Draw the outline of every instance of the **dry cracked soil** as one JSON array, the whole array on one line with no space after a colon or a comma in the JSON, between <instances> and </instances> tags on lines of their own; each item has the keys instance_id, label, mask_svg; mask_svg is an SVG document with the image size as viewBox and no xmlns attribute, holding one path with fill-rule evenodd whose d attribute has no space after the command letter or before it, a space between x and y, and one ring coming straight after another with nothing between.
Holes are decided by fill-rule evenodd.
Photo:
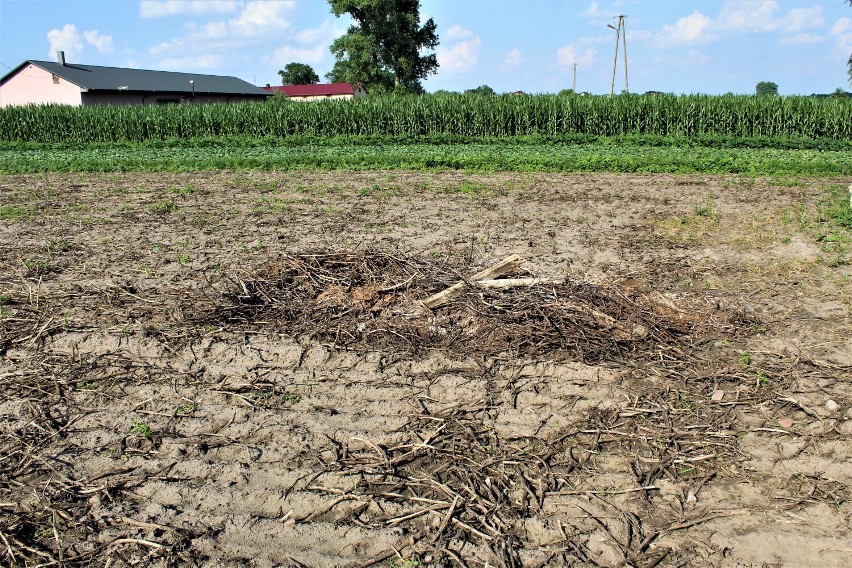
<instances>
[{"instance_id":1,"label":"dry cracked soil","mask_svg":"<svg viewBox=\"0 0 852 568\"><path fill-rule=\"evenodd\" d=\"M55 174L0 177L0 556L8 566L849 566L852 555L852 287L846 249L820 208L828 190L849 180L593 174L492 174L377 172L216 172L185 174ZM514 253L525 260L511 277L561 278L532 285L487 289L467 280L477 271ZM429 310L421 301L458 280L470 284L447 305Z\"/></svg>"}]
</instances>

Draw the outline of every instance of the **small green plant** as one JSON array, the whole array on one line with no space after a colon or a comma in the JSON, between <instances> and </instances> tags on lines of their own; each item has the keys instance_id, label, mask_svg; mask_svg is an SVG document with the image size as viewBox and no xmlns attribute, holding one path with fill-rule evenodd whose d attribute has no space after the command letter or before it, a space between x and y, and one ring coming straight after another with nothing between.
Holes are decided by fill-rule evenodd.
<instances>
[{"instance_id":1,"label":"small green plant","mask_svg":"<svg viewBox=\"0 0 852 568\"><path fill-rule=\"evenodd\" d=\"M0 306L5 305L11 303L11 295L7 293L3 293L5 294L0 294Z\"/></svg>"},{"instance_id":2,"label":"small green plant","mask_svg":"<svg viewBox=\"0 0 852 568\"><path fill-rule=\"evenodd\" d=\"M756 386L759 387L765 386L769 382L769 378L761 371L759 370L755 372L756 378Z\"/></svg>"},{"instance_id":3,"label":"small green plant","mask_svg":"<svg viewBox=\"0 0 852 568\"><path fill-rule=\"evenodd\" d=\"M300 394L284 391L281 396L281 400L289 404L298 404L302 398Z\"/></svg>"},{"instance_id":4,"label":"small green plant","mask_svg":"<svg viewBox=\"0 0 852 568\"><path fill-rule=\"evenodd\" d=\"M473 194L475 195L487 191L487 186L482 183L475 183L466 181L462 181L459 185L457 189L458 192L464 194Z\"/></svg>"},{"instance_id":5,"label":"small green plant","mask_svg":"<svg viewBox=\"0 0 852 568\"><path fill-rule=\"evenodd\" d=\"M144 422L140 421L136 419L132 419L129 431L130 433L146 438L150 438L153 432L149 425Z\"/></svg>"},{"instance_id":6,"label":"small green plant","mask_svg":"<svg viewBox=\"0 0 852 568\"><path fill-rule=\"evenodd\" d=\"M43 259L24 259L24 264L27 269L28 276L36 276L44 274L50 271L50 266L48 261Z\"/></svg>"},{"instance_id":7,"label":"small green plant","mask_svg":"<svg viewBox=\"0 0 852 568\"><path fill-rule=\"evenodd\" d=\"M55 241L50 242L47 247L49 253L51 254L67 252L71 248L70 242L64 239L60 239Z\"/></svg>"},{"instance_id":8,"label":"small green plant","mask_svg":"<svg viewBox=\"0 0 852 568\"><path fill-rule=\"evenodd\" d=\"M178 260L181 265L185 265L191 263L192 259L191 255L188 254L188 253L184 253L179 256Z\"/></svg>"},{"instance_id":9,"label":"small green plant","mask_svg":"<svg viewBox=\"0 0 852 568\"><path fill-rule=\"evenodd\" d=\"M381 192L385 190L377 184L373 184L369 187L362 188L357 191L357 195L360 197L368 197Z\"/></svg>"},{"instance_id":10,"label":"small green plant","mask_svg":"<svg viewBox=\"0 0 852 568\"><path fill-rule=\"evenodd\" d=\"M177 209L177 205L173 201L169 200L161 200L149 206L149 210L153 213L162 214L167 214L173 212Z\"/></svg>"},{"instance_id":11,"label":"small green plant","mask_svg":"<svg viewBox=\"0 0 852 568\"><path fill-rule=\"evenodd\" d=\"M54 538L55 536L53 528L51 525L40 525L35 531L33 537L37 541Z\"/></svg>"},{"instance_id":12,"label":"small green plant","mask_svg":"<svg viewBox=\"0 0 852 568\"><path fill-rule=\"evenodd\" d=\"M20 219L25 215L25 211L24 207L20 206L5 205L0 208L0 218L7 219Z\"/></svg>"},{"instance_id":13,"label":"small green plant","mask_svg":"<svg viewBox=\"0 0 852 568\"><path fill-rule=\"evenodd\" d=\"M829 194L820 204L821 212L823 216L837 226L847 229L852 229L852 203L849 196L848 190L842 186L836 185L829 188Z\"/></svg>"},{"instance_id":14,"label":"small green plant","mask_svg":"<svg viewBox=\"0 0 852 568\"><path fill-rule=\"evenodd\" d=\"M174 186L169 188L169 192L174 194L181 195L186 195L197 192L197 189L191 184L184 187L180 187Z\"/></svg>"},{"instance_id":15,"label":"small green plant","mask_svg":"<svg viewBox=\"0 0 852 568\"><path fill-rule=\"evenodd\" d=\"M192 414L198 410L198 404L193 402L189 402L181 405L176 408L175 412L176 416L187 416Z\"/></svg>"},{"instance_id":16,"label":"small green plant","mask_svg":"<svg viewBox=\"0 0 852 568\"><path fill-rule=\"evenodd\" d=\"M712 221L716 220L717 216L717 212L715 206L713 198L711 197L704 204L700 204L695 206L694 211L696 216L706 218Z\"/></svg>"},{"instance_id":17,"label":"small green plant","mask_svg":"<svg viewBox=\"0 0 852 568\"><path fill-rule=\"evenodd\" d=\"M419 561L412 559L403 559L394 559L388 562L387 567L390 568L416 568L420 565Z\"/></svg>"},{"instance_id":18,"label":"small green plant","mask_svg":"<svg viewBox=\"0 0 852 568\"><path fill-rule=\"evenodd\" d=\"M78 381L75 385L77 390L90 392L98 390L98 384L95 382L82 381Z\"/></svg>"},{"instance_id":19,"label":"small green plant","mask_svg":"<svg viewBox=\"0 0 852 568\"><path fill-rule=\"evenodd\" d=\"M740 356L740 361L741 365L746 366L750 365L752 361L751 356L749 352L743 352Z\"/></svg>"}]
</instances>

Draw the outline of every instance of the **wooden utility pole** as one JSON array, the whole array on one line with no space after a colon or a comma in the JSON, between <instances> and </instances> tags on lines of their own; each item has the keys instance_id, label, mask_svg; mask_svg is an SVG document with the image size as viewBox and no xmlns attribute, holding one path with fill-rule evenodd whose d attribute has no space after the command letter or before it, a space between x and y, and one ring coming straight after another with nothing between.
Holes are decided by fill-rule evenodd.
<instances>
[{"instance_id":1,"label":"wooden utility pole","mask_svg":"<svg viewBox=\"0 0 852 568\"><path fill-rule=\"evenodd\" d=\"M573 63L573 77L572 90L576 95L576 89L577 69L577 63Z\"/></svg>"},{"instance_id":2,"label":"wooden utility pole","mask_svg":"<svg viewBox=\"0 0 852 568\"><path fill-rule=\"evenodd\" d=\"M614 96L614 88L617 66L619 45L620 41L623 42L624 62L625 84L625 93L629 93L628 72L627 55L626 32L625 24L624 20L626 16L620 15L616 17L618 20L617 27L610 24L606 26L616 31L615 52L614 57L610 96Z\"/></svg>"}]
</instances>

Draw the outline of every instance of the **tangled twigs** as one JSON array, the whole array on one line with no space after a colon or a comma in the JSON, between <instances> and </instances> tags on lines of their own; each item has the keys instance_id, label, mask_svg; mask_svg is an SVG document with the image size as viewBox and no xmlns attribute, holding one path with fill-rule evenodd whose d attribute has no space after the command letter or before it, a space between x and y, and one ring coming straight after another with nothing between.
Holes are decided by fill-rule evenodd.
<instances>
[{"instance_id":1,"label":"tangled twigs","mask_svg":"<svg viewBox=\"0 0 852 568\"><path fill-rule=\"evenodd\" d=\"M473 272L474 268L415 258L402 258L378 251L368 250L356 253L322 253L291 255L273 261L251 278L241 278L227 297L228 305L210 306L198 319L217 318L231 324L251 325L260 321L291 334L307 336L343 345L410 353L439 348L460 354L535 356L548 353L561 353L589 363L652 355L659 347L679 347L711 331L738 332L750 320L735 307L722 307L717 299L706 299L699 296L676 298L561 278L556 280L532 280L528 286L500 288L468 286L433 312L425 308L423 301L457 281L460 274Z\"/></svg>"}]
</instances>

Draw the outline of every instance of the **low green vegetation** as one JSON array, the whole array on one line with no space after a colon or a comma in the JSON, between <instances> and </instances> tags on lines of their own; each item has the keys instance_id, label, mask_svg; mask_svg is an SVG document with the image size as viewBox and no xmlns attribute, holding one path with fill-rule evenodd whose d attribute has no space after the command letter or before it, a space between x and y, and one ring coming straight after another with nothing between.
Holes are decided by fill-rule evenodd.
<instances>
[{"instance_id":1,"label":"low green vegetation","mask_svg":"<svg viewBox=\"0 0 852 568\"><path fill-rule=\"evenodd\" d=\"M37 106L0 108L0 173L243 170L350 169L455 169L475 171L580 171L706 173L784 176L839 176L852 174L852 100L839 98L740 96L654 96L624 95L616 97L534 95L483 96L446 94L438 95L369 97L358 101L327 101L305 104L284 100L244 104L89 107ZM0 210L2 218L17 218L27 213L19 207L7 205ZM174 211L174 203L166 199L150 209L163 215ZM193 193L196 187L172 187L169 191L179 197Z\"/></svg>"},{"instance_id":2,"label":"low green vegetation","mask_svg":"<svg viewBox=\"0 0 852 568\"><path fill-rule=\"evenodd\" d=\"M655 145L636 143L629 139L607 138L581 144L560 144L530 140L522 143L515 139L459 143L364 144L360 139L357 144L277 145L251 147L233 146L185 146L163 147L139 146L71 148L63 145L16 148L0 147L0 173L69 172L187 171L256 169L263 170L337 169L352 170L377 169L558 172L563 171L598 171L644 173L735 173L749 175L809 176L837 176L852 175L852 150L837 150L715 147L688 145ZM152 212L165 214L176 210L175 202L164 200L149 207Z\"/></svg>"}]
</instances>

